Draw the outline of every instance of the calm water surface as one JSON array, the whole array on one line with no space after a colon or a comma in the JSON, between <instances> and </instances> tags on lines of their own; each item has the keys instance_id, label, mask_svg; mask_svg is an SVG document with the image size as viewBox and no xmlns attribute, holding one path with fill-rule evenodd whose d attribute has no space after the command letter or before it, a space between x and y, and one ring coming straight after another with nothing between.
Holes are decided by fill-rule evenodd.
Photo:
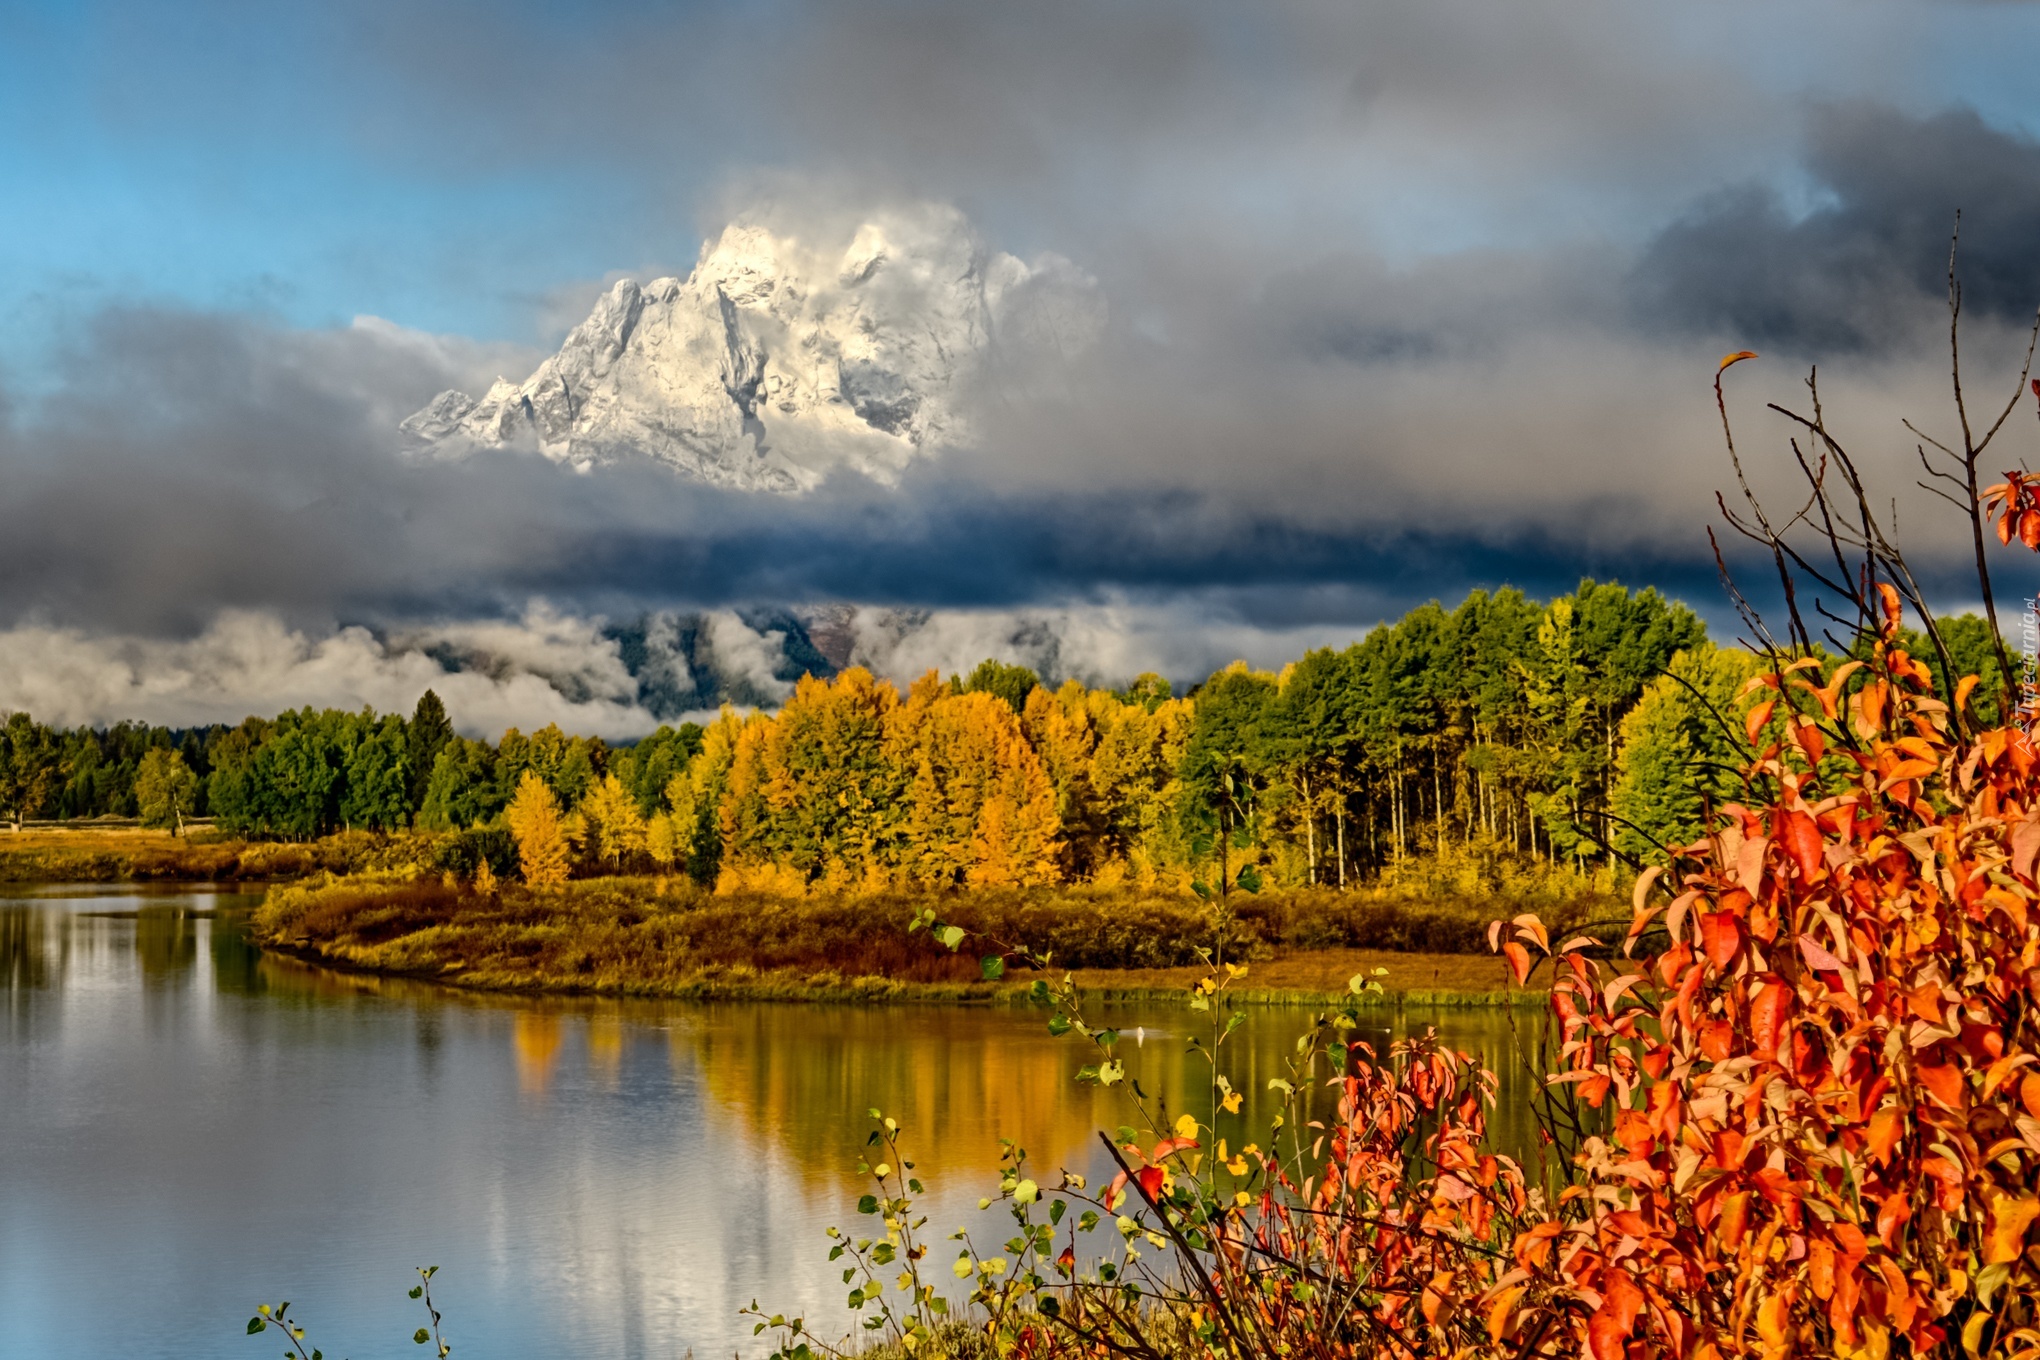
<instances>
[{"instance_id":1,"label":"calm water surface","mask_svg":"<svg viewBox=\"0 0 2040 1360\"><path fill-rule=\"evenodd\" d=\"M261 955L239 925L254 899L223 892L110 887L0 895L0 1357L99 1353L165 1358L272 1357L275 1339L242 1334L254 1302L289 1297L328 1356L410 1355L417 1306L404 1298L413 1264L441 1265L437 1289L457 1357L671 1357L763 1354L736 1310L750 1300L848 1326L838 1270L826 1261L825 1225L856 1221L854 1165L874 1104L907 1125L929 1195L930 1230L982 1225L982 1242L1005 1236L976 1201L994 1185L1000 1136L1017 1138L1038 1167L1099 1169L1095 1130L1126 1122L1122 1096L1073 1085L1080 1049L1046 1034L1040 1013L1022 1009L510 1000L340 975ZM1184 1097L1205 1087L1203 1060L1184 1056L1193 1013L1161 1006L1119 1013L1131 1067L1151 1090ZM1305 1017L1259 1009L1236 1037L1235 1080L1262 1092ZM1457 1042L1502 1060L1509 1035L1497 1015L1430 1016ZM947 1279L948 1244L938 1240L931 1263Z\"/></svg>"}]
</instances>

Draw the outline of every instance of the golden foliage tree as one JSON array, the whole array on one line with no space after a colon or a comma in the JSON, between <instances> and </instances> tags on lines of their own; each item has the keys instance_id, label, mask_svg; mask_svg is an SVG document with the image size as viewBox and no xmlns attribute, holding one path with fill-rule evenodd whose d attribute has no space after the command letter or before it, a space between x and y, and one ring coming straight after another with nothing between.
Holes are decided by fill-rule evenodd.
<instances>
[{"instance_id":1,"label":"golden foliage tree","mask_svg":"<svg viewBox=\"0 0 2040 1360\"><path fill-rule=\"evenodd\" d=\"M612 868L620 872L626 856L644 852L647 848L647 828L645 820L635 800L615 774L605 776L591 788L579 808L593 838L598 857L608 861Z\"/></svg>"},{"instance_id":2,"label":"golden foliage tree","mask_svg":"<svg viewBox=\"0 0 2040 1360\"><path fill-rule=\"evenodd\" d=\"M521 776L516 793L505 812L507 824L517 845L520 866L525 882L534 886L563 884L569 876L570 853L557 802L543 779L528 768Z\"/></svg>"}]
</instances>

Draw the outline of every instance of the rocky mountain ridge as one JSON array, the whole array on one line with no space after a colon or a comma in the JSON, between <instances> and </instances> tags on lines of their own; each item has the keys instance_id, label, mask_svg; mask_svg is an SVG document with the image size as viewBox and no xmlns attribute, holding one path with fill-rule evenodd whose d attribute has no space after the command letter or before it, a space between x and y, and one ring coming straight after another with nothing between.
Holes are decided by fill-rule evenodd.
<instances>
[{"instance_id":1,"label":"rocky mountain ridge","mask_svg":"<svg viewBox=\"0 0 2040 1360\"><path fill-rule=\"evenodd\" d=\"M1095 281L1059 255L1029 261L988 249L960 212L941 204L877 214L857 228L846 246L809 242L740 218L707 244L689 277L616 282L555 354L520 384L501 377L480 399L449 390L401 423L402 432L421 452L460 457L480 449L526 446L581 469L630 458L651 458L708 483L740 489L791 492L812 488L838 467L888 482L916 458L973 440L972 405L1005 378L1079 355L1095 342L1105 315Z\"/></svg>"}]
</instances>

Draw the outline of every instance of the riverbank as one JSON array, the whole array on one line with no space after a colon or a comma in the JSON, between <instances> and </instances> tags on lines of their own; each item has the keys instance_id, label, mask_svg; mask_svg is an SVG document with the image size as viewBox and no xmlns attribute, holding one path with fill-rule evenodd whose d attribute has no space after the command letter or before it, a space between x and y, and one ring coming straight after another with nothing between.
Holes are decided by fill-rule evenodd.
<instances>
[{"instance_id":1,"label":"riverbank","mask_svg":"<svg viewBox=\"0 0 2040 1360\"><path fill-rule=\"evenodd\" d=\"M212 882L267 881L298 878L318 871L347 871L363 863L375 838L363 834L306 843L250 842L208 830L174 837L168 831L130 827L31 827L18 832L0 830L0 883Z\"/></svg>"},{"instance_id":2,"label":"riverbank","mask_svg":"<svg viewBox=\"0 0 2040 1360\"><path fill-rule=\"evenodd\" d=\"M1381 893L1305 891L1237 896L1222 913L1196 897L1119 890L1008 890L939 895L901 891L862 896L786 898L712 894L677 879L597 878L539 890L511 884L488 894L442 880L368 874L317 879L273 889L251 925L264 946L327 966L486 990L698 999L995 1002L1020 1001L1031 982L1024 955L1043 951L1100 999L1136 1001L1178 996L1200 973L1197 949L1216 945L1251 968L1235 992L1249 1002L1349 1002L1348 979L1386 969L1377 1003L1451 1006L1512 1004L1540 995L1512 987L1504 964L1484 949L1486 920L1513 912L1511 904L1427 903ZM974 936L957 954L905 929L916 912L927 905ZM998 981L983 980L980 956L1003 952L1009 967Z\"/></svg>"}]
</instances>

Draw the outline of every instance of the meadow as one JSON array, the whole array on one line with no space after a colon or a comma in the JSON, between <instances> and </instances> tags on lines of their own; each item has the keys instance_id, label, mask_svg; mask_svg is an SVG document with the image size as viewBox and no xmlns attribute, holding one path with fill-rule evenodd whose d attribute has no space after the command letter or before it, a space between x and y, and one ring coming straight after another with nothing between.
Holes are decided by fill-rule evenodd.
<instances>
[{"instance_id":1,"label":"meadow","mask_svg":"<svg viewBox=\"0 0 2040 1360\"><path fill-rule=\"evenodd\" d=\"M704 890L683 878L599 878L538 887L506 882L485 893L456 880L374 872L320 877L272 889L253 925L265 944L332 966L427 978L472 988L672 997L995 1000L1021 997L1037 974L1030 961L1046 955L1054 975L1071 970L1092 994L1125 999L1180 993L1203 968L1201 950L1250 968L1238 996L1274 1000L1340 997L1354 975L1381 970L1388 997L1445 1004L1498 1004L1522 995L1484 941L1494 904L1378 889L1341 892L1322 888L1235 894L1223 905L1191 895L1116 888L986 889L944 893L897 889L862 895L789 896ZM924 911L964 928L1012 964L997 980L986 980L982 954L953 954L907 928ZM1582 896L1550 905L1576 925L1614 909L1605 899Z\"/></svg>"}]
</instances>

